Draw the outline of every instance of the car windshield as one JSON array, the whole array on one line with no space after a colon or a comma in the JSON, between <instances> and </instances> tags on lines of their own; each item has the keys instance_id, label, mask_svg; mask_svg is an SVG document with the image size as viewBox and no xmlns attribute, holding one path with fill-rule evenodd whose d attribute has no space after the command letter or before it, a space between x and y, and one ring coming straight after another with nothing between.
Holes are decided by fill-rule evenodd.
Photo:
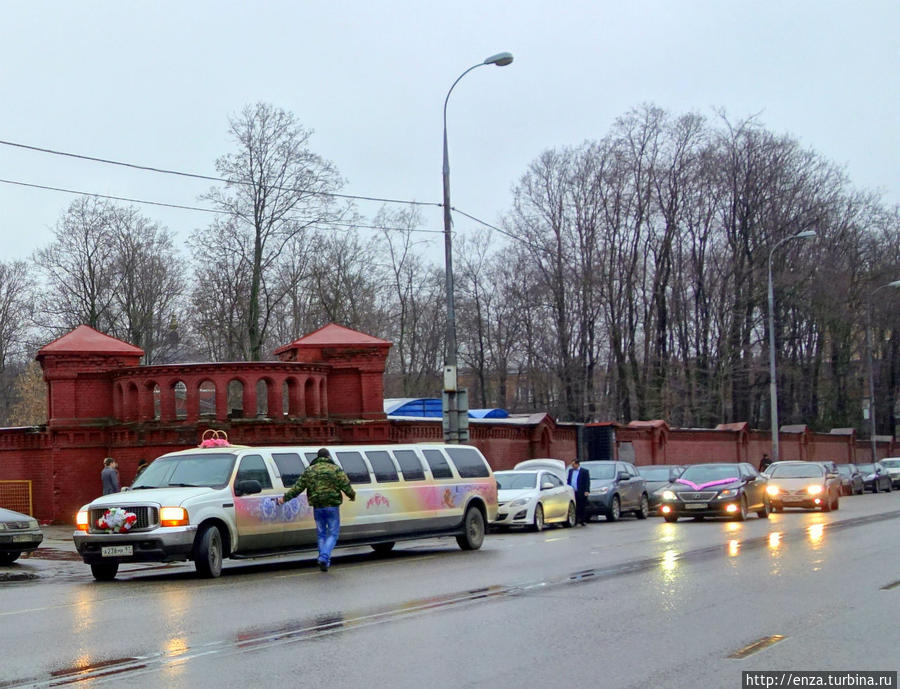
<instances>
[{"instance_id":1,"label":"car windshield","mask_svg":"<svg viewBox=\"0 0 900 689\"><path fill-rule=\"evenodd\" d=\"M670 467L639 467L638 470L641 476L647 480L652 481L669 481L670 473Z\"/></svg>"},{"instance_id":2,"label":"car windshield","mask_svg":"<svg viewBox=\"0 0 900 689\"><path fill-rule=\"evenodd\" d=\"M852 475L852 468L848 465L838 465L838 472L843 475Z\"/></svg>"},{"instance_id":3,"label":"car windshield","mask_svg":"<svg viewBox=\"0 0 900 689\"><path fill-rule=\"evenodd\" d=\"M228 484L235 461L234 454L201 454L193 455L187 454L160 458L151 463L132 486L132 490L181 486L221 488Z\"/></svg>"},{"instance_id":4,"label":"car windshield","mask_svg":"<svg viewBox=\"0 0 900 689\"><path fill-rule=\"evenodd\" d=\"M875 469L874 465L870 463L866 464L858 464L857 466L858 470L862 473L873 473Z\"/></svg>"},{"instance_id":5,"label":"car windshield","mask_svg":"<svg viewBox=\"0 0 900 689\"><path fill-rule=\"evenodd\" d=\"M703 483L714 481L729 479L738 480L739 470L737 466L723 465L695 465L689 467L681 474L680 479L697 483Z\"/></svg>"},{"instance_id":6,"label":"car windshield","mask_svg":"<svg viewBox=\"0 0 900 689\"><path fill-rule=\"evenodd\" d=\"M495 472L494 477L497 482L499 490L515 490L532 489L536 487L537 477L537 472Z\"/></svg>"},{"instance_id":7,"label":"car windshield","mask_svg":"<svg viewBox=\"0 0 900 689\"><path fill-rule=\"evenodd\" d=\"M882 466L888 468L900 468L900 459L886 459L881 461Z\"/></svg>"},{"instance_id":8,"label":"car windshield","mask_svg":"<svg viewBox=\"0 0 900 689\"><path fill-rule=\"evenodd\" d=\"M769 474L773 478L819 478L823 476L825 472L824 468L819 465L797 465L789 464L787 465L776 465L770 468Z\"/></svg>"},{"instance_id":9,"label":"car windshield","mask_svg":"<svg viewBox=\"0 0 900 689\"><path fill-rule=\"evenodd\" d=\"M588 469L589 475L591 480L604 480L613 479L615 476L615 465L612 463L584 463L583 467Z\"/></svg>"}]
</instances>

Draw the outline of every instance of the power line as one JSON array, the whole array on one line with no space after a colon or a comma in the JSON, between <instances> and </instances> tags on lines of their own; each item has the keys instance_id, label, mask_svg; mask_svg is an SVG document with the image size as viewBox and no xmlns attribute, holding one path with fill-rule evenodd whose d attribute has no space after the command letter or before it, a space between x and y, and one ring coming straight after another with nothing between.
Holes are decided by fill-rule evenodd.
<instances>
[{"instance_id":1,"label":"power line","mask_svg":"<svg viewBox=\"0 0 900 689\"><path fill-rule=\"evenodd\" d=\"M0 178L0 183L48 191L52 191L76 195L148 205L224 215L229 214L218 210L210 208L163 202L82 191ZM420 228L415 229L357 224L353 223L343 223L335 221L315 221L319 224L339 227L394 231L433 233L443 234L443 230ZM298 219L295 215L293 219Z\"/></svg>"},{"instance_id":2,"label":"power line","mask_svg":"<svg viewBox=\"0 0 900 689\"><path fill-rule=\"evenodd\" d=\"M90 156L30 145L4 140L0 140L0 144L7 146L49 154L145 171L229 184L252 186L250 182L237 181L219 177L155 167ZM421 202L396 199L318 191L273 185L266 188L277 190L339 198L402 204L417 206L427 206L442 207L442 203L430 202Z\"/></svg>"}]
</instances>

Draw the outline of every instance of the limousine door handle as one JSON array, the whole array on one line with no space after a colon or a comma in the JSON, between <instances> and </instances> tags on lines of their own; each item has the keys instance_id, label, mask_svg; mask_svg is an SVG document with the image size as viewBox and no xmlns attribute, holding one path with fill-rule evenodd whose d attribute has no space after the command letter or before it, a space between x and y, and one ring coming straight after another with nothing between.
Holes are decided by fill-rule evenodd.
<instances>
[{"instance_id":1,"label":"limousine door handle","mask_svg":"<svg viewBox=\"0 0 900 689\"><path fill-rule=\"evenodd\" d=\"M224 508L232 508L234 507L234 503L226 503L221 506Z\"/></svg>"}]
</instances>

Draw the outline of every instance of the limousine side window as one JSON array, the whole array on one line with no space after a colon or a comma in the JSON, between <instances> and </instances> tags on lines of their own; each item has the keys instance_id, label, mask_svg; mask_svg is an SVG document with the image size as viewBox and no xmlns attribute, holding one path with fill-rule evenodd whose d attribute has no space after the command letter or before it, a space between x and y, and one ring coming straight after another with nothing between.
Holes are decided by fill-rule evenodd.
<instances>
[{"instance_id":1,"label":"limousine side window","mask_svg":"<svg viewBox=\"0 0 900 689\"><path fill-rule=\"evenodd\" d=\"M425 476L421 462L414 450L394 450L393 453L400 467L404 480L411 481L424 480Z\"/></svg>"},{"instance_id":2,"label":"limousine side window","mask_svg":"<svg viewBox=\"0 0 900 689\"><path fill-rule=\"evenodd\" d=\"M272 453L272 457L281 475L284 486L288 487L294 484L304 472L306 468L306 464L297 453Z\"/></svg>"},{"instance_id":3,"label":"limousine side window","mask_svg":"<svg viewBox=\"0 0 900 689\"><path fill-rule=\"evenodd\" d=\"M351 483L361 484L364 483L371 483L371 479L369 471L360 453L355 451L349 452L336 452L337 460L347 475Z\"/></svg>"},{"instance_id":4,"label":"limousine side window","mask_svg":"<svg viewBox=\"0 0 900 689\"><path fill-rule=\"evenodd\" d=\"M446 458L440 450L432 449L427 449L422 451L431 470L432 476L436 479L453 478L452 472Z\"/></svg>"},{"instance_id":5,"label":"limousine side window","mask_svg":"<svg viewBox=\"0 0 900 689\"><path fill-rule=\"evenodd\" d=\"M455 447L453 448L447 448L447 452L457 469L458 473L461 478L471 478L488 477L490 474L489 468L476 449L471 448L461 447Z\"/></svg>"},{"instance_id":6,"label":"limousine side window","mask_svg":"<svg viewBox=\"0 0 900 689\"><path fill-rule=\"evenodd\" d=\"M394 482L399 481L398 472L387 451L366 451L365 455L372 467L377 482Z\"/></svg>"},{"instance_id":7,"label":"limousine side window","mask_svg":"<svg viewBox=\"0 0 900 689\"><path fill-rule=\"evenodd\" d=\"M247 455L242 458L235 481L235 483L247 480L254 480L258 481L263 489L273 488L269 472L262 457L258 455Z\"/></svg>"}]
</instances>

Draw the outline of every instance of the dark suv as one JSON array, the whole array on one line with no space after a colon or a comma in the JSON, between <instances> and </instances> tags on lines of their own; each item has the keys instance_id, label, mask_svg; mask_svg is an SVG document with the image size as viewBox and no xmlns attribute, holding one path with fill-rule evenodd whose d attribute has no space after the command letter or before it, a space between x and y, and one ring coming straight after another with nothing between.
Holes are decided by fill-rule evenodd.
<instances>
[{"instance_id":1,"label":"dark suv","mask_svg":"<svg viewBox=\"0 0 900 689\"><path fill-rule=\"evenodd\" d=\"M603 514L608 521L617 521L623 512L631 511L640 519L646 519L650 512L649 497L644 480L631 463L619 461L586 461L581 463L581 467L588 470L590 477L590 492L586 509L587 518Z\"/></svg>"}]
</instances>

